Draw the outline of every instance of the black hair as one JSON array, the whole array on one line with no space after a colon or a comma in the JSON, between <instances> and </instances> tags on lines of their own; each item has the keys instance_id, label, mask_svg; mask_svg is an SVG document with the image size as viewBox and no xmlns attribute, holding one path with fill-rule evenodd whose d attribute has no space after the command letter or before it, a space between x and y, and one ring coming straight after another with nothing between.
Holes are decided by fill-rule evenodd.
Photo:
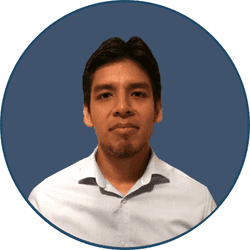
<instances>
[{"instance_id":1,"label":"black hair","mask_svg":"<svg viewBox=\"0 0 250 250\"><path fill-rule=\"evenodd\" d=\"M91 91L92 77L96 70L100 67L106 64L124 59L130 59L134 61L139 63L142 68L146 71L151 81L153 92L154 101L155 109L157 102L161 100L161 86L160 75L158 65L156 60L151 51L145 42L141 38L137 37L132 37L128 42L124 42L121 38L115 37L107 40L103 42L99 48L94 52L86 64L85 69L83 76L83 80L82 84L84 95L84 104L90 112L90 99Z\"/></svg>"}]
</instances>

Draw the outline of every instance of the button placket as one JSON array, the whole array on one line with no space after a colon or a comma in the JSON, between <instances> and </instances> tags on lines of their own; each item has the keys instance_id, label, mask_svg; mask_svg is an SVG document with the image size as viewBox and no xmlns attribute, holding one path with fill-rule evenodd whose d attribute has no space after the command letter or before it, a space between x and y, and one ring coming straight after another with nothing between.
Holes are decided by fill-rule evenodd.
<instances>
[{"instance_id":1,"label":"button placket","mask_svg":"<svg viewBox=\"0 0 250 250\"><path fill-rule=\"evenodd\" d=\"M128 199L124 197L120 200L120 217L121 219L119 223L119 236L118 236L119 241L119 245L122 247L127 247L129 244L129 209Z\"/></svg>"}]
</instances>

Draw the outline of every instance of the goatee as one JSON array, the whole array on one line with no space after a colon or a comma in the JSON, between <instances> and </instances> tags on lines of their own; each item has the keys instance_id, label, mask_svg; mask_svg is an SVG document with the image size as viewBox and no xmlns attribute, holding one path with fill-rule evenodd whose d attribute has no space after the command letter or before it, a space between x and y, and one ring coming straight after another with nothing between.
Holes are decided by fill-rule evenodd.
<instances>
[{"instance_id":1,"label":"goatee","mask_svg":"<svg viewBox=\"0 0 250 250\"><path fill-rule=\"evenodd\" d=\"M115 147L111 145L105 145L103 144L101 145L105 152L106 152L112 156L122 159L123 158L130 158L134 156L136 154L141 151L144 146L144 145L140 147L135 147L130 143L126 143L120 146Z\"/></svg>"}]
</instances>

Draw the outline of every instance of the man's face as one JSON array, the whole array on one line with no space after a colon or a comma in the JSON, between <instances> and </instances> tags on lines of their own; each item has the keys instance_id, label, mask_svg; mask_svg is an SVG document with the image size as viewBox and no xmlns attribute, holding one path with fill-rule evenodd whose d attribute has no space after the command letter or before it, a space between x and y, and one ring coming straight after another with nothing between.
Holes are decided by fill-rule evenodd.
<instances>
[{"instance_id":1,"label":"man's face","mask_svg":"<svg viewBox=\"0 0 250 250\"><path fill-rule=\"evenodd\" d=\"M104 65L97 69L93 76L92 81L90 103L90 113L87 107L84 107L84 121L87 126L92 127L94 126L100 147L113 155L120 157L129 157L140 151L144 148L149 146L149 140L153 131L153 124L162 120L162 109L160 101L155 110L152 87L150 79L146 72L142 69L138 63L128 59L119 61Z\"/></svg>"}]
</instances>

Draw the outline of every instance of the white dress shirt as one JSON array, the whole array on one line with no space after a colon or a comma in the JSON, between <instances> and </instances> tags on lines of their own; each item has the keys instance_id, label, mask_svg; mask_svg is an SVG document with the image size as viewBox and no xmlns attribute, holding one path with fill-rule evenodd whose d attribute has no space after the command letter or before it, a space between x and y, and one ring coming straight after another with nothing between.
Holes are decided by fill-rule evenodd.
<instances>
[{"instance_id":1,"label":"white dress shirt","mask_svg":"<svg viewBox=\"0 0 250 250\"><path fill-rule=\"evenodd\" d=\"M84 240L97 244L116 247L134 247L154 244L171 239L185 232L195 226L208 216L216 207L214 200L206 187L188 176L179 170L158 159L153 151L145 172L125 196L124 196L105 179L100 170L96 162L95 156L97 147L90 156L51 176L34 188L29 197L31 204L47 219L53 224L62 230L80 239Z\"/></svg>"}]
</instances>

